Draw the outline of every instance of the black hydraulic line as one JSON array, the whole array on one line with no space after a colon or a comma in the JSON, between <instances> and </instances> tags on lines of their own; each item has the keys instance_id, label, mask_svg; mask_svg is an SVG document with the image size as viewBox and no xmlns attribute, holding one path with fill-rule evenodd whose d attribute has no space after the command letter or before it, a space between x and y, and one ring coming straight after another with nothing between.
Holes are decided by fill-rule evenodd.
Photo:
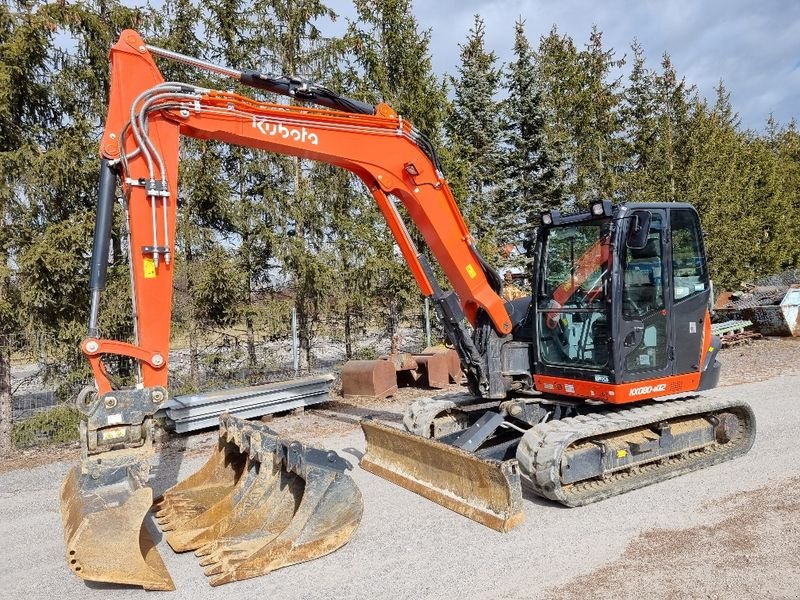
<instances>
[{"instance_id":1,"label":"black hydraulic line","mask_svg":"<svg viewBox=\"0 0 800 600\"><path fill-rule=\"evenodd\" d=\"M97 336L97 321L99 309L99 296L106 284L108 265L108 260L113 214L114 197L116 188L116 172L107 159L102 159L101 164L98 192L96 216L90 274L89 287L92 293L88 328L90 336Z\"/></svg>"},{"instance_id":2,"label":"black hydraulic line","mask_svg":"<svg viewBox=\"0 0 800 600\"><path fill-rule=\"evenodd\" d=\"M294 77L262 73L258 71L246 69L242 70L215 64L208 61L151 45L146 45L147 50L154 55L162 57L239 80L242 84L259 89L346 112L373 115L375 114L375 105L342 96L323 86Z\"/></svg>"},{"instance_id":3,"label":"black hydraulic line","mask_svg":"<svg viewBox=\"0 0 800 600\"><path fill-rule=\"evenodd\" d=\"M253 70L244 69L241 73L240 80L242 84L274 93L294 98L301 101L314 103L323 106L352 113L375 115L375 105L342 96L323 86L292 77L266 74Z\"/></svg>"}]
</instances>

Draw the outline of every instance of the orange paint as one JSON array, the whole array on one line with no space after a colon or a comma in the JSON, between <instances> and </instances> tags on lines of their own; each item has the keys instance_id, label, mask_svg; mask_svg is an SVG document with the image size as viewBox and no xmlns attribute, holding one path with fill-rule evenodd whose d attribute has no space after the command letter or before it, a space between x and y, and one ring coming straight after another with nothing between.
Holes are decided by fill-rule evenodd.
<instances>
[{"instance_id":1,"label":"orange paint","mask_svg":"<svg viewBox=\"0 0 800 600\"><path fill-rule=\"evenodd\" d=\"M627 404L653 398L697 390L700 379L700 372L619 384L612 384L540 375L534 375L534 388L541 392L561 396L597 400L612 404Z\"/></svg>"}]
</instances>

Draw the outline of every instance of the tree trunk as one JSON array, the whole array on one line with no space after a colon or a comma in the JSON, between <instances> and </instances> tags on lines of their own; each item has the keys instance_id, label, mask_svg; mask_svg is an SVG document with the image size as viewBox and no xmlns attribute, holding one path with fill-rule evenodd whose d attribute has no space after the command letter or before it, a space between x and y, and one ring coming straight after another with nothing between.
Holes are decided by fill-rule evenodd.
<instances>
[{"instance_id":1,"label":"tree trunk","mask_svg":"<svg viewBox=\"0 0 800 600\"><path fill-rule=\"evenodd\" d=\"M346 359L348 360L352 359L353 352L352 351L352 324L351 307L347 305L345 315L344 330Z\"/></svg>"},{"instance_id":2,"label":"tree trunk","mask_svg":"<svg viewBox=\"0 0 800 600\"><path fill-rule=\"evenodd\" d=\"M300 371L308 371L310 368L310 361L311 357L309 327L307 309L304 302L297 302L297 315L299 347L298 363Z\"/></svg>"},{"instance_id":3,"label":"tree trunk","mask_svg":"<svg viewBox=\"0 0 800 600\"><path fill-rule=\"evenodd\" d=\"M10 454L13 449L12 438L12 408L11 385L11 352L10 345L6 344L4 339L0 336L0 456Z\"/></svg>"},{"instance_id":4,"label":"tree trunk","mask_svg":"<svg viewBox=\"0 0 800 600\"><path fill-rule=\"evenodd\" d=\"M198 340L198 329L192 316L192 322L189 329L189 336L190 354L189 358L190 370L190 377L193 385L200 389L198 362L199 357Z\"/></svg>"},{"instance_id":5,"label":"tree trunk","mask_svg":"<svg viewBox=\"0 0 800 600\"><path fill-rule=\"evenodd\" d=\"M248 314L245 318L247 341L248 365L251 369L255 369L257 361L255 342L254 323L251 315Z\"/></svg>"}]
</instances>

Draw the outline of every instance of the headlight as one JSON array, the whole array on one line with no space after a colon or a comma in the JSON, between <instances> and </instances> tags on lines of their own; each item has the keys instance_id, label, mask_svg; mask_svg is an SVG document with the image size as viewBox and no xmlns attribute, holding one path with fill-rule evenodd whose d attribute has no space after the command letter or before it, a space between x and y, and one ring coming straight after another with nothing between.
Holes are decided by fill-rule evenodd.
<instances>
[{"instance_id":1,"label":"headlight","mask_svg":"<svg viewBox=\"0 0 800 600\"><path fill-rule=\"evenodd\" d=\"M542 224L547 226L552 225L553 221L552 216L550 213L543 213L541 216L541 220Z\"/></svg>"},{"instance_id":2,"label":"headlight","mask_svg":"<svg viewBox=\"0 0 800 600\"><path fill-rule=\"evenodd\" d=\"M597 216L602 216L604 213L604 209L603 202L598 202L591 204L590 209L592 215Z\"/></svg>"}]
</instances>

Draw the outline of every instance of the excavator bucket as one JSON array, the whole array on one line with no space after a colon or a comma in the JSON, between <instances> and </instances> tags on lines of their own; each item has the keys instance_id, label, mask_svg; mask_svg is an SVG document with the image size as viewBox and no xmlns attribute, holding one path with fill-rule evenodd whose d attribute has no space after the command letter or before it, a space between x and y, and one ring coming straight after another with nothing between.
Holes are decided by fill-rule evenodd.
<instances>
[{"instance_id":1,"label":"excavator bucket","mask_svg":"<svg viewBox=\"0 0 800 600\"><path fill-rule=\"evenodd\" d=\"M348 541L360 523L363 507L361 493L345 471L349 464L334 452L307 447L298 442L285 441L266 426L242 420L226 414L220 417L219 444L206 464L192 476L166 491L156 503L156 519L166 536L167 541L175 552L194 551L212 586L263 575L282 567L314 559L335 551Z\"/></svg>"},{"instance_id":2,"label":"excavator bucket","mask_svg":"<svg viewBox=\"0 0 800 600\"><path fill-rule=\"evenodd\" d=\"M174 590L174 584L144 524L145 518L152 505L152 491L146 484L149 475L153 433L152 416L166 397L164 388L125 390L116 390L98 397L92 388L88 388L79 396L77 407L83 416L80 426L82 453L81 464L68 473L61 486L60 499L66 558L72 572L84 580L140 586L149 590Z\"/></svg>"},{"instance_id":3,"label":"excavator bucket","mask_svg":"<svg viewBox=\"0 0 800 600\"><path fill-rule=\"evenodd\" d=\"M457 447L406 432L365 418L361 423L366 440L366 451L360 462L362 468L491 528L503 532L508 531L522 522L524 517L519 467L514 459L502 461L480 457Z\"/></svg>"},{"instance_id":4,"label":"excavator bucket","mask_svg":"<svg viewBox=\"0 0 800 600\"><path fill-rule=\"evenodd\" d=\"M144 520L152 505L152 489L138 486L124 471L117 472L117 481L110 481L107 477L99 487L91 477L81 473L80 467L75 467L68 474L61 487L61 503L67 560L71 570L85 580L142 586L149 590L174 590L175 586L144 524Z\"/></svg>"}]
</instances>

